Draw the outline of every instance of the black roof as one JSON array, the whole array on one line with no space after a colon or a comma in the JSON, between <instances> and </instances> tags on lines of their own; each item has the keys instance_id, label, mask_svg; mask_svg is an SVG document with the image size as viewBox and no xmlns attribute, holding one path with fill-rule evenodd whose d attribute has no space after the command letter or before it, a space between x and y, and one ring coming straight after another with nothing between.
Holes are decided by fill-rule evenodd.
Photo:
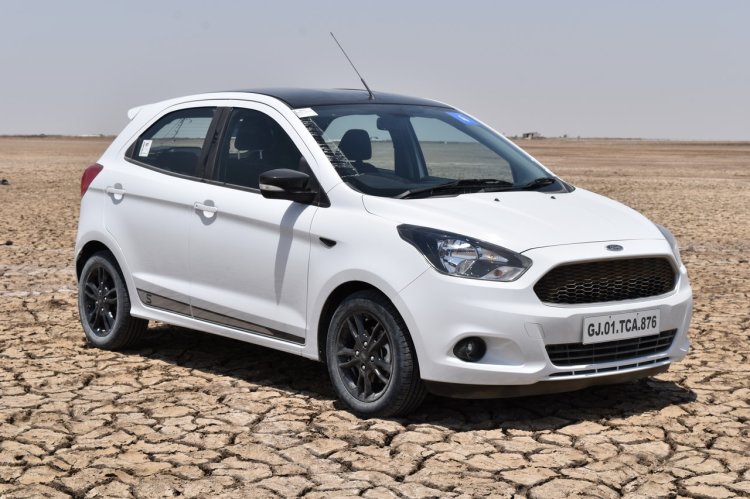
<instances>
[{"instance_id":1,"label":"black roof","mask_svg":"<svg viewBox=\"0 0 750 499\"><path fill-rule=\"evenodd\" d=\"M323 105L354 104L391 104L420 105L444 107L450 107L431 100L381 92L373 92L374 99L370 100L367 90L351 89L315 89L293 88L261 88L257 89L241 90L241 92L250 92L274 97L286 103L293 109L311 107Z\"/></svg>"}]
</instances>

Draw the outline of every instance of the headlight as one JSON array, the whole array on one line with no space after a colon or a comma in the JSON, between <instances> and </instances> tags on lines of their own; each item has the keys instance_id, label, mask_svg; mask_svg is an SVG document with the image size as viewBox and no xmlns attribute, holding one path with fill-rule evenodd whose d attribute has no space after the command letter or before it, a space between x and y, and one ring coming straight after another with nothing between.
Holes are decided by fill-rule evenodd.
<instances>
[{"instance_id":1,"label":"headlight","mask_svg":"<svg viewBox=\"0 0 750 499\"><path fill-rule=\"evenodd\" d=\"M682 264L681 257L679 249L679 245L676 239L672 233L665 227L659 224L655 224L655 225L663 235L668 242L671 248L677 262L681 266Z\"/></svg>"},{"instance_id":2,"label":"headlight","mask_svg":"<svg viewBox=\"0 0 750 499\"><path fill-rule=\"evenodd\" d=\"M450 275L469 278L507 282L516 280L532 265L532 261L524 256L504 248L464 236L434 229L410 225L399 225L398 230L401 237L420 251L438 272Z\"/></svg>"}]
</instances>

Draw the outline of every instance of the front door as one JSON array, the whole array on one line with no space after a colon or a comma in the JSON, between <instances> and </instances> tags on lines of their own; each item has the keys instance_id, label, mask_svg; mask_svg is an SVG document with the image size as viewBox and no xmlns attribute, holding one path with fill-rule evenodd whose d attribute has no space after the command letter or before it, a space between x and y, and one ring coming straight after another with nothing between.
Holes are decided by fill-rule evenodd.
<instances>
[{"instance_id":1,"label":"front door","mask_svg":"<svg viewBox=\"0 0 750 499\"><path fill-rule=\"evenodd\" d=\"M299 169L304 144L281 115L269 107L258 104L255 109L237 108L232 111L218 146L212 182L203 185L202 195L194 200L196 204L189 226L189 249L192 313L195 318L250 333L300 344L304 342L306 322L307 283L310 248L310 226L317 207L284 200L271 200L262 197L258 189L259 174L275 168Z\"/></svg>"}]
</instances>

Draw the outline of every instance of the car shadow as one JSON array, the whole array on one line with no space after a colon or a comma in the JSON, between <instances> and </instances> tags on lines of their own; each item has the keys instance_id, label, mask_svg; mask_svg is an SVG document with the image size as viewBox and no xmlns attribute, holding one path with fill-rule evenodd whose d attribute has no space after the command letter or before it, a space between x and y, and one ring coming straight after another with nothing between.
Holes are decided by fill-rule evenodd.
<instances>
[{"instance_id":1,"label":"car shadow","mask_svg":"<svg viewBox=\"0 0 750 499\"><path fill-rule=\"evenodd\" d=\"M467 400L430 396L416 412L406 417L391 418L403 424L432 424L459 431L505 428L530 431L553 430L581 422L626 417L694 401L697 397L695 392L670 381L649 378L623 384L598 386L567 393L487 400ZM321 363L294 355L218 336L167 325L152 326L142 347L125 353L163 361L176 365L209 373L232 377L257 385L307 396L316 400L333 401L336 409L346 410L338 400L330 384L326 367Z\"/></svg>"}]
</instances>

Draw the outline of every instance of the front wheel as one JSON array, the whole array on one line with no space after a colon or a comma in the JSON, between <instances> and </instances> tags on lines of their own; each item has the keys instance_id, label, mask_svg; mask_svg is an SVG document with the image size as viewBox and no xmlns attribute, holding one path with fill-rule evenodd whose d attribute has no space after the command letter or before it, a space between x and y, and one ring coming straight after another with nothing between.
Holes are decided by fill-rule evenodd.
<instances>
[{"instance_id":1,"label":"front wheel","mask_svg":"<svg viewBox=\"0 0 750 499\"><path fill-rule=\"evenodd\" d=\"M109 252L98 252L90 257L86 262L81 273L78 286L79 315L88 342L94 346L110 350L115 350L134 346L145 333L148 321L130 316L130 300L126 286L115 261Z\"/></svg>"},{"instance_id":2,"label":"front wheel","mask_svg":"<svg viewBox=\"0 0 750 499\"><path fill-rule=\"evenodd\" d=\"M417 360L406 326L393 305L382 294L372 291L364 291L353 294L341 303L334 314L329 327L326 344L326 357L330 378L339 398L355 413L368 417L384 417L407 414L417 408L425 398L426 390L420 378Z\"/></svg>"}]
</instances>

